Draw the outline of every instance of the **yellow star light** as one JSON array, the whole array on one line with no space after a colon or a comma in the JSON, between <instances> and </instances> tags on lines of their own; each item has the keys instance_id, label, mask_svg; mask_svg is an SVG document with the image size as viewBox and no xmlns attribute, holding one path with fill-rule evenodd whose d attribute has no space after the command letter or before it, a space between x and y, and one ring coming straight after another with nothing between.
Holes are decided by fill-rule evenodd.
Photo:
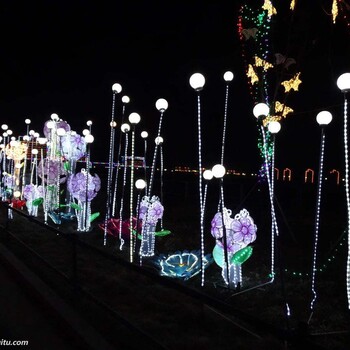
<instances>
[{"instance_id":1,"label":"yellow star light","mask_svg":"<svg viewBox=\"0 0 350 350\"><path fill-rule=\"evenodd\" d=\"M295 9L296 0L292 0L290 4L290 9L293 10Z\"/></svg>"},{"instance_id":2,"label":"yellow star light","mask_svg":"<svg viewBox=\"0 0 350 350\"><path fill-rule=\"evenodd\" d=\"M266 127L270 122L275 121L279 121L283 118L281 116L277 115L270 115L265 118L264 119L262 122L264 127Z\"/></svg>"},{"instance_id":3,"label":"yellow star light","mask_svg":"<svg viewBox=\"0 0 350 350\"><path fill-rule=\"evenodd\" d=\"M294 110L291 108L283 104L278 101L276 101L275 104L275 112L279 112L282 113L282 116L285 117L290 113L292 113Z\"/></svg>"},{"instance_id":4,"label":"yellow star light","mask_svg":"<svg viewBox=\"0 0 350 350\"><path fill-rule=\"evenodd\" d=\"M252 85L257 82L259 81L259 79L257 75L254 70L253 66L250 63L248 67L247 77L251 79L251 83Z\"/></svg>"},{"instance_id":5,"label":"yellow star light","mask_svg":"<svg viewBox=\"0 0 350 350\"><path fill-rule=\"evenodd\" d=\"M337 1L339 0L333 0L332 7L332 13L333 23L337 22L336 21L336 19L338 15L338 8Z\"/></svg>"},{"instance_id":6,"label":"yellow star light","mask_svg":"<svg viewBox=\"0 0 350 350\"><path fill-rule=\"evenodd\" d=\"M267 71L267 69L275 67L272 65L274 64L269 63L266 61L262 59L257 56L255 56L255 66L258 67L263 67L263 70L266 71Z\"/></svg>"},{"instance_id":7,"label":"yellow star light","mask_svg":"<svg viewBox=\"0 0 350 350\"><path fill-rule=\"evenodd\" d=\"M300 72L299 72L291 79L287 81L284 81L280 84L284 86L285 90L285 92L288 92L293 89L294 91L298 91L298 87L301 82L302 82L299 78Z\"/></svg>"},{"instance_id":8,"label":"yellow star light","mask_svg":"<svg viewBox=\"0 0 350 350\"><path fill-rule=\"evenodd\" d=\"M262 9L267 11L268 12L268 16L271 17L272 15L276 15L277 14L277 10L273 7L272 2L269 0L265 0L264 2L264 6L263 4Z\"/></svg>"}]
</instances>

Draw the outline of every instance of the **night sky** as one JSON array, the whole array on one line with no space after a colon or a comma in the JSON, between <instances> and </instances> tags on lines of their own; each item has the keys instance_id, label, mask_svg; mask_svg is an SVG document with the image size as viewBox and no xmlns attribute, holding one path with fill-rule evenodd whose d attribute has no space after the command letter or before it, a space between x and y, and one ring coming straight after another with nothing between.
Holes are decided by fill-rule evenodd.
<instances>
[{"instance_id":1,"label":"night sky","mask_svg":"<svg viewBox=\"0 0 350 350\"><path fill-rule=\"evenodd\" d=\"M237 27L238 10L242 2L234 0L230 1L76 1L4 1L0 7L1 52L0 107L1 124L6 122L17 136L26 133L25 118L31 118L31 128L41 133L44 123L55 112L80 134L87 120L93 120L92 133L96 137L91 149L92 161L108 161L108 153L112 104L112 84L121 83L123 90L117 97L115 118L120 127L122 95L128 95L131 101L126 110L126 118L132 111L141 114L141 122L136 128L137 139L136 150L141 154L143 145L139 134L145 129L149 134L149 149L153 149L159 121L159 113L155 107L157 98L166 98L170 107L165 111L162 130L165 166L186 165L194 167L198 166L197 143L197 97L188 80L194 72L201 72L207 80L201 95L201 102L203 166L208 167L220 162L225 93L224 73L229 70L235 75L229 90L225 162L226 168L251 171L259 169L261 162L257 146L257 125L252 113L253 102L249 94ZM339 74L350 70L349 30L341 19L334 25L329 15L332 1L311 1L299 6L292 17L287 5L283 8L276 6L278 13L273 23L271 51L278 52L289 51L297 61L303 83L288 102L295 112L282 121L282 129L276 140L276 165L282 167L316 167L318 163L320 131L315 119L318 112L324 109L333 112L333 121L327 128L326 159L327 167L341 168L343 163L342 96L335 85ZM264 1L249 1L253 6Z\"/></svg>"}]
</instances>

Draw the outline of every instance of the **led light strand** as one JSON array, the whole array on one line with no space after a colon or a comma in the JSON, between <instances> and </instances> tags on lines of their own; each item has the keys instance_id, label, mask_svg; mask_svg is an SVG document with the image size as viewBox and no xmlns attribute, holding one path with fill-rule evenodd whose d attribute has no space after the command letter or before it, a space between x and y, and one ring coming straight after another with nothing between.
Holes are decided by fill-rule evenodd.
<instances>
[{"instance_id":1,"label":"led light strand","mask_svg":"<svg viewBox=\"0 0 350 350\"><path fill-rule=\"evenodd\" d=\"M160 180L161 184L160 193L160 200L163 205L164 205L163 200L164 202L163 189L163 180L164 168L163 151L162 142L160 145ZM162 231L163 229L163 215L160 220L160 225Z\"/></svg>"},{"instance_id":2,"label":"led light strand","mask_svg":"<svg viewBox=\"0 0 350 350\"><path fill-rule=\"evenodd\" d=\"M112 104L112 109L110 127L110 134L109 157L108 168L107 185L107 189L106 210L104 226L104 246L106 245L107 241L107 232L108 220L110 219L111 215L111 206L110 208L111 202L110 204L111 198L111 191L110 191L112 184L113 169L114 151L114 136L115 132L114 127L114 114L116 94L116 91L113 91Z\"/></svg>"},{"instance_id":3,"label":"led light strand","mask_svg":"<svg viewBox=\"0 0 350 350\"><path fill-rule=\"evenodd\" d=\"M209 184L205 183L203 198L203 201L200 216L201 214L200 220L201 240L201 286L204 286L205 280L205 259L204 261L205 256L204 252L205 248L204 241L204 222L205 210L207 194L207 189L208 185Z\"/></svg>"},{"instance_id":4,"label":"led light strand","mask_svg":"<svg viewBox=\"0 0 350 350\"><path fill-rule=\"evenodd\" d=\"M347 214L348 224L347 222L348 238L348 247L347 264L346 279L347 289L348 307L350 310L350 208L349 185L349 172L348 149L348 138L347 107L347 91L344 95L344 143L345 165L345 186L346 194Z\"/></svg>"},{"instance_id":5,"label":"led light strand","mask_svg":"<svg viewBox=\"0 0 350 350\"><path fill-rule=\"evenodd\" d=\"M275 217L274 218L271 223L271 272L272 282L274 279L274 277L275 273L274 271L275 259L274 253L275 239L274 235L275 231L275 227L278 236L278 229ZM271 185L272 201L274 201L274 179L275 159L275 135L273 135L272 147L271 162Z\"/></svg>"},{"instance_id":6,"label":"led light strand","mask_svg":"<svg viewBox=\"0 0 350 350\"><path fill-rule=\"evenodd\" d=\"M275 244L274 235L279 236L279 232L275 213L274 202L274 195L272 191L271 181L269 167L267 159L268 159L267 149L266 145L265 136L265 131L263 125L261 125L261 131L263 136L263 140L265 147L264 146L265 164L266 178L267 178L269 193L271 209L271 218L272 222L271 233L271 275L272 282L274 279L275 274L274 269L274 258Z\"/></svg>"},{"instance_id":7,"label":"led light strand","mask_svg":"<svg viewBox=\"0 0 350 350\"><path fill-rule=\"evenodd\" d=\"M319 265L318 269L316 266L316 272L321 273L322 273L326 272L329 267L329 265L333 263L338 259L339 259L339 254L342 249L341 248L345 247L347 239L346 232L347 234L347 230L345 231L344 231L342 235L345 236L339 240L338 245L339 247L334 248L334 252L333 252L325 258L325 261L320 264ZM285 269L284 272L288 273L294 277L299 277L301 278L310 276L309 272L302 271L298 271Z\"/></svg>"},{"instance_id":8,"label":"led light strand","mask_svg":"<svg viewBox=\"0 0 350 350\"><path fill-rule=\"evenodd\" d=\"M117 199L117 192L119 175L120 165L120 157L122 145L122 136L123 132L119 132L119 139L117 156L116 163L116 171L114 185L114 190L112 206L112 217L116 216L115 215ZM122 111L121 121L120 125L123 125L124 121L125 112L126 106L127 105L123 104ZM117 126L116 124L115 127Z\"/></svg>"},{"instance_id":9,"label":"led light strand","mask_svg":"<svg viewBox=\"0 0 350 350\"><path fill-rule=\"evenodd\" d=\"M133 198L134 178L134 154L135 134L135 128L133 125L132 129L132 133L131 152L131 163L130 190L130 219L129 217L130 225L130 255L130 263L134 262L133 261L133 254L134 250L133 241Z\"/></svg>"},{"instance_id":10,"label":"led light strand","mask_svg":"<svg viewBox=\"0 0 350 350\"><path fill-rule=\"evenodd\" d=\"M315 225L313 255L312 270L311 285L311 289L313 297L310 304L310 309L313 310L314 304L316 302L317 296L315 284L316 276L317 252L319 234L320 215L321 197L322 190L323 170L324 154L325 140L325 136L324 129L322 126L321 133L321 145L320 150L319 171L318 178L317 199L316 206Z\"/></svg>"},{"instance_id":11,"label":"led light strand","mask_svg":"<svg viewBox=\"0 0 350 350\"><path fill-rule=\"evenodd\" d=\"M221 157L221 165L225 164L224 163L224 157L225 141L226 135L227 117L227 111L228 101L229 87L229 83L227 83L226 86L225 102L224 107L224 118L223 131L222 138Z\"/></svg>"},{"instance_id":12,"label":"led light strand","mask_svg":"<svg viewBox=\"0 0 350 350\"><path fill-rule=\"evenodd\" d=\"M154 175L156 162L158 147L158 141L157 143L156 141L155 146L153 157L151 170L150 181L148 188L148 192L147 193L149 198L151 198L152 189L153 185ZM165 112L161 111L160 114L160 118L158 128L157 137L160 137L161 128L162 124L163 114Z\"/></svg>"},{"instance_id":13,"label":"led light strand","mask_svg":"<svg viewBox=\"0 0 350 350\"><path fill-rule=\"evenodd\" d=\"M120 244L119 248L121 251L124 244L124 240L122 237L122 230L123 210L124 196L126 184L127 170L127 161L128 141L128 134L126 131L125 136L125 141L124 160L124 168L123 179L122 190L120 206L119 215L119 236Z\"/></svg>"}]
</instances>

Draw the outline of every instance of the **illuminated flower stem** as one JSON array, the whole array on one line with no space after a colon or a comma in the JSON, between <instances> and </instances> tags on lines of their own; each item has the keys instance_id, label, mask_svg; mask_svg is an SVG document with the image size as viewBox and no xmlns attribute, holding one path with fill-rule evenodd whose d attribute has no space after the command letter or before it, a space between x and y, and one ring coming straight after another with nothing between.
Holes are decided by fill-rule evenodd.
<instances>
[{"instance_id":1,"label":"illuminated flower stem","mask_svg":"<svg viewBox=\"0 0 350 350\"><path fill-rule=\"evenodd\" d=\"M113 174L114 149L115 128L114 127L114 114L115 106L116 92L113 91L112 105L112 109L110 127L110 134L109 157L108 166L107 187L106 210L104 228L104 245L106 245L107 241L107 232L108 220L110 219L111 215L111 190Z\"/></svg>"}]
</instances>

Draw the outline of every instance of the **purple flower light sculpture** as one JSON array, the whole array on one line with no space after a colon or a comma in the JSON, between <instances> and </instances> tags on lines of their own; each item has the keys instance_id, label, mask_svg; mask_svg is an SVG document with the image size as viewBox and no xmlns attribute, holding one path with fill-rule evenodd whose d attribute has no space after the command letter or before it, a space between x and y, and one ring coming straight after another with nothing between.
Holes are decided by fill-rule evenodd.
<instances>
[{"instance_id":1,"label":"purple flower light sculpture","mask_svg":"<svg viewBox=\"0 0 350 350\"><path fill-rule=\"evenodd\" d=\"M239 214L236 214L233 220L231 217L232 211L224 207L224 221L226 232L226 237L229 268L229 282L227 279L227 275L224 250L223 233L223 224L222 215L220 212L216 213L211 222L211 234L216 240L216 245L213 251L213 256L215 261L222 269L222 275L226 284L231 284L235 287L242 282L242 277L241 264L232 262L233 255L243 249L256 240L257 227L246 209L241 210Z\"/></svg>"},{"instance_id":2,"label":"purple flower light sculpture","mask_svg":"<svg viewBox=\"0 0 350 350\"><path fill-rule=\"evenodd\" d=\"M69 133L61 137L61 146L62 154L66 160L78 160L85 156L86 150L86 144L85 139L81 135Z\"/></svg>"},{"instance_id":3,"label":"purple flower light sculpture","mask_svg":"<svg viewBox=\"0 0 350 350\"><path fill-rule=\"evenodd\" d=\"M96 196L101 187L101 181L98 174L92 175L84 170L86 169L82 169L81 171L77 173L70 176L68 180L67 187L72 196L77 202L71 204L74 208L76 212L76 216L78 221L78 231L89 231L91 224L90 220L91 214L91 202Z\"/></svg>"},{"instance_id":4,"label":"purple flower light sculpture","mask_svg":"<svg viewBox=\"0 0 350 350\"><path fill-rule=\"evenodd\" d=\"M29 216L35 216L35 218L38 214L39 201L41 204L43 200L39 200L39 198L43 199L44 197L44 187L40 185L28 184L24 186L23 191L23 196L26 201L26 205L28 212ZM35 202L38 201L38 203Z\"/></svg>"},{"instance_id":5,"label":"purple flower light sculpture","mask_svg":"<svg viewBox=\"0 0 350 350\"><path fill-rule=\"evenodd\" d=\"M162 217L164 212L164 208L157 196L152 196L150 199L149 196L144 196L140 204L139 211L139 218L142 222L142 240L140 248L140 256L154 256L155 240L155 232L156 226L158 222Z\"/></svg>"}]
</instances>

